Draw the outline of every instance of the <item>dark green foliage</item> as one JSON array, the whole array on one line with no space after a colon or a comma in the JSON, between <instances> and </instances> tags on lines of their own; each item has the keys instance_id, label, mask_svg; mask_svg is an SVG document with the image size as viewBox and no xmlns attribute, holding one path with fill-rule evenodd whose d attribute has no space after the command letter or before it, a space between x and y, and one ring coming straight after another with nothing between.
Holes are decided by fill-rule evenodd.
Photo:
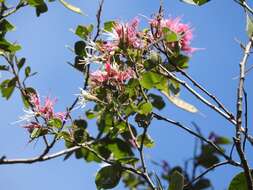
<instances>
[{"instance_id":1,"label":"dark green foliage","mask_svg":"<svg viewBox=\"0 0 253 190\"><path fill-rule=\"evenodd\" d=\"M115 165L103 167L103 168L99 170L96 176L95 182L98 189L111 189L117 186L120 180L122 172L120 165L115 164Z\"/></svg>"}]
</instances>

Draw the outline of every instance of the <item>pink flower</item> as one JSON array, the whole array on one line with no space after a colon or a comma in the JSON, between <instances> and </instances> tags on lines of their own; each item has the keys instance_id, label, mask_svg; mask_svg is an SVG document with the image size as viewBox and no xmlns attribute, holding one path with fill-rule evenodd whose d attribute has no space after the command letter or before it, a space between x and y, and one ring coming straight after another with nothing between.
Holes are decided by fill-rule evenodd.
<instances>
[{"instance_id":1,"label":"pink flower","mask_svg":"<svg viewBox=\"0 0 253 190\"><path fill-rule=\"evenodd\" d=\"M156 19L152 19L150 22L151 26L156 29L154 38L160 38L162 35L162 30L163 28L167 28L181 37L179 41L179 45L181 50L187 53L192 53L197 50L195 49L197 48L193 48L190 46L192 38L193 38L192 30L188 24L181 23L181 19L178 17L174 19L162 19L160 20ZM173 42L168 44L167 45L171 48L175 47L175 43Z\"/></svg>"},{"instance_id":2,"label":"pink flower","mask_svg":"<svg viewBox=\"0 0 253 190\"><path fill-rule=\"evenodd\" d=\"M94 72L90 73L90 79L93 84L97 85L101 85L108 82L117 82L118 84L122 84L127 80L133 77L134 73L135 72L131 69L130 68L126 70L122 71L120 71L118 67L116 65L112 66L110 63L106 63L105 66L104 71L98 70Z\"/></svg>"},{"instance_id":3,"label":"pink flower","mask_svg":"<svg viewBox=\"0 0 253 190\"><path fill-rule=\"evenodd\" d=\"M25 128L31 133L35 128L41 128L41 125L36 122L30 122L30 123L22 127Z\"/></svg>"},{"instance_id":4,"label":"pink flower","mask_svg":"<svg viewBox=\"0 0 253 190\"><path fill-rule=\"evenodd\" d=\"M30 97L30 101L33 106L33 110L35 113L35 115L38 115L43 117L44 119L49 120L53 118L58 118L64 121L66 114L65 112L54 112L54 104L55 104L57 100L55 99L53 99L53 100L48 97L45 98L44 106L43 104L42 106L39 96L36 94L32 94Z\"/></svg>"},{"instance_id":5,"label":"pink flower","mask_svg":"<svg viewBox=\"0 0 253 190\"><path fill-rule=\"evenodd\" d=\"M107 33L111 37L111 41L113 42L108 42L107 44L109 48L109 50L112 49L114 49L120 45L125 45L130 46L136 48L140 48L142 47L142 43L140 38L139 37L139 33L137 30L139 23L139 19L135 18L130 22L128 23L116 23L112 31Z\"/></svg>"}]
</instances>

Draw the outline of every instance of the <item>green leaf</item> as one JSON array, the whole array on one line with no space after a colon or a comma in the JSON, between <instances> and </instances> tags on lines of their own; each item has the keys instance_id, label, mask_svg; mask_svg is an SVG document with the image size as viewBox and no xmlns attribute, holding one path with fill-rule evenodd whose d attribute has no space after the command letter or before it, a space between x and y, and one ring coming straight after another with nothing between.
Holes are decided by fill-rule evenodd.
<instances>
[{"instance_id":1,"label":"green leaf","mask_svg":"<svg viewBox=\"0 0 253 190\"><path fill-rule=\"evenodd\" d=\"M75 31L75 34L78 36L83 39L87 39L87 37L93 30L94 26L91 24L86 26L78 25Z\"/></svg>"},{"instance_id":2,"label":"green leaf","mask_svg":"<svg viewBox=\"0 0 253 190\"><path fill-rule=\"evenodd\" d=\"M163 89L167 89L167 80L163 75L150 71L148 72L146 72L142 74L140 81L141 86L147 89L156 88L161 90Z\"/></svg>"},{"instance_id":3,"label":"green leaf","mask_svg":"<svg viewBox=\"0 0 253 190\"><path fill-rule=\"evenodd\" d=\"M81 119L78 119L74 120L73 124L79 128L84 129L88 128L87 127L87 122L85 120Z\"/></svg>"},{"instance_id":4,"label":"green leaf","mask_svg":"<svg viewBox=\"0 0 253 190\"><path fill-rule=\"evenodd\" d=\"M59 0L63 5L63 6L72 11L79 14L83 15L83 13L80 8L74 6L70 4L63 0Z\"/></svg>"},{"instance_id":5,"label":"green leaf","mask_svg":"<svg viewBox=\"0 0 253 190\"><path fill-rule=\"evenodd\" d=\"M164 102L162 97L155 94L149 94L148 96L150 100L150 101L154 107L160 110L164 108L165 106L165 102Z\"/></svg>"},{"instance_id":6,"label":"green leaf","mask_svg":"<svg viewBox=\"0 0 253 190\"><path fill-rule=\"evenodd\" d=\"M14 79L13 77L10 81L9 79L5 80L1 83L0 88L2 95L2 97L6 98L8 100L11 96L14 91L17 79L15 76Z\"/></svg>"},{"instance_id":7,"label":"green leaf","mask_svg":"<svg viewBox=\"0 0 253 190\"><path fill-rule=\"evenodd\" d=\"M180 40L180 36L179 36L174 32L172 31L168 28L164 28L162 29L163 33L163 34L165 41L170 43L172 42L176 42Z\"/></svg>"},{"instance_id":8,"label":"green leaf","mask_svg":"<svg viewBox=\"0 0 253 190\"><path fill-rule=\"evenodd\" d=\"M114 125L113 119L114 121L112 114L108 112L106 112L104 113L98 117L97 124L99 131L101 131L105 133L111 131Z\"/></svg>"},{"instance_id":9,"label":"green leaf","mask_svg":"<svg viewBox=\"0 0 253 190\"><path fill-rule=\"evenodd\" d=\"M253 33L253 21L251 17L247 14L246 19L246 31L249 37L251 38Z\"/></svg>"},{"instance_id":10,"label":"green leaf","mask_svg":"<svg viewBox=\"0 0 253 190\"><path fill-rule=\"evenodd\" d=\"M13 44L4 39L0 39L0 51L3 50L5 52L9 52L14 53L22 48L21 47L21 46L17 44Z\"/></svg>"},{"instance_id":11,"label":"green leaf","mask_svg":"<svg viewBox=\"0 0 253 190\"><path fill-rule=\"evenodd\" d=\"M18 62L17 65L19 71L23 66L25 63L26 59L25 58L21 58Z\"/></svg>"},{"instance_id":12,"label":"green leaf","mask_svg":"<svg viewBox=\"0 0 253 190\"><path fill-rule=\"evenodd\" d=\"M151 112L152 112L153 107L151 103L149 102L143 102L139 104L138 107L138 113L146 115L150 113Z\"/></svg>"},{"instance_id":13,"label":"green leaf","mask_svg":"<svg viewBox=\"0 0 253 190\"><path fill-rule=\"evenodd\" d=\"M85 113L87 118L90 119L94 119L96 117L96 113L94 111L90 110L87 110L89 111L85 111L87 112Z\"/></svg>"},{"instance_id":14,"label":"green leaf","mask_svg":"<svg viewBox=\"0 0 253 190\"><path fill-rule=\"evenodd\" d=\"M179 0L181 1L192 5L196 5L200 6L205 4L206 3L210 1L211 0Z\"/></svg>"},{"instance_id":15,"label":"green leaf","mask_svg":"<svg viewBox=\"0 0 253 190\"><path fill-rule=\"evenodd\" d=\"M115 25L115 21L108 21L104 23L104 30L107 32L111 32L113 29Z\"/></svg>"},{"instance_id":16,"label":"green leaf","mask_svg":"<svg viewBox=\"0 0 253 190\"><path fill-rule=\"evenodd\" d=\"M147 134L145 134L143 141L143 145L148 148L152 148L155 144L154 140ZM143 136L142 134L138 136L137 139L138 144L141 144Z\"/></svg>"},{"instance_id":17,"label":"green leaf","mask_svg":"<svg viewBox=\"0 0 253 190\"><path fill-rule=\"evenodd\" d=\"M120 180L122 172L121 167L117 165L111 165L113 166L108 166L104 167L98 171L95 181L96 185L99 190L102 189L111 189L117 186Z\"/></svg>"},{"instance_id":18,"label":"green leaf","mask_svg":"<svg viewBox=\"0 0 253 190\"><path fill-rule=\"evenodd\" d=\"M104 145L112 152L113 156L117 159L125 158L126 157L133 156L133 153L129 144L122 140L118 138L115 139L111 140L109 140L109 139L104 142Z\"/></svg>"},{"instance_id":19,"label":"green leaf","mask_svg":"<svg viewBox=\"0 0 253 190\"><path fill-rule=\"evenodd\" d=\"M31 73L31 69L30 66L27 66L25 69L25 76L28 77L29 77L30 73Z\"/></svg>"},{"instance_id":20,"label":"green leaf","mask_svg":"<svg viewBox=\"0 0 253 190\"><path fill-rule=\"evenodd\" d=\"M0 30L1 28L0 33L0 37L5 37L3 36L7 33L6 32L13 30L15 28L10 22L5 19L4 19L0 21Z\"/></svg>"},{"instance_id":21,"label":"green leaf","mask_svg":"<svg viewBox=\"0 0 253 190\"><path fill-rule=\"evenodd\" d=\"M193 189L194 190L200 190L205 189L211 186L210 180L203 178L199 180L194 184Z\"/></svg>"},{"instance_id":22,"label":"green leaf","mask_svg":"<svg viewBox=\"0 0 253 190\"><path fill-rule=\"evenodd\" d=\"M40 5L44 3L44 1L42 0L26 0L27 2L30 6L34 6L35 7Z\"/></svg>"},{"instance_id":23,"label":"green leaf","mask_svg":"<svg viewBox=\"0 0 253 190\"><path fill-rule=\"evenodd\" d=\"M48 130L44 128L34 128L31 134L30 133L30 138L33 139L37 138L46 134L47 134Z\"/></svg>"},{"instance_id":24,"label":"green leaf","mask_svg":"<svg viewBox=\"0 0 253 190\"><path fill-rule=\"evenodd\" d=\"M205 144L207 145L202 145L201 150L202 150L201 154L197 157L197 163L202 166L206 168L208 168L219 162L219 159L217 155L216 156L217 152L211 145Z\"/></svg>"},{"instance_id":25,"label":"green leaf","mask_svg":"<svg viewBox=\"0 0 253 190\"><path fill-rule=\"evenodd\" d=\"M62 127L62 120L58 118L52 118L54 119L50 119L47 124L49 125L47 126L55 127L59 129Z\"/></svg>"},{"instance_id":26,"label":"green leaf","mask_svg":"<svg viewBox=\"0 0 253 190\"><path fill-rule=\"evenodd\" d=\"M168 190L183 190L184 184L184 176L180 173L178 171L174 171L171 176L170 181L169 187Z\"/></svg>"},{"instance_id":27,"label":"green leaf","mask_svg":"<svg viewBox=\"0 0 253 190\"><path fill-rule=\"evenodd\" d=\"M48 7L47 7L46 3L43 2L43 3L37 6L36 7L36 14L38 18L41 14L42 14L48 11Z\"/></svg>"},{"instance_id":28,"label":"green leaf","mask_svg":"<svg viewBox=\"0 0 253 190\"><path fill-rule=\"evenodd\" d=\"M71 142L72 140L70 135L69 132L65 131L62 131L57 134L57 139L63 138L66 142L67 141Z\"/></svg>"},{"instance_id":29,"label":"green leaf","mask_svg":"<svg viewBox=\"0 0 253 190\"><path fill-rule=\"evenodd\" d=\"M224 137L218 136L220 137L216 137L214 143L217 144L224 145L231 144L232 143L230 139L226 137Z\"/></svg>"},{"instance_id":30,"label":"green leaf","mask_svg":"<svg viewBox=\"0 0 253 190\"><path fill-rule=\"evenodd\" d=\"M4 71L8 71L9 70L9 66L5 65L0 65L0 70Z\"/></svg>"},{"instance_id":31,"label":"green leaf","mask_svg":"<svg viewBox=\"0 0 253 190\"><path fill-rule=\"evenodd\" d=\"M247 182L244 172L240 172L242 173L237 174L232 180L229 186L229 189L227 190L245 190L249 189L247 187ZM251 175L253 175L253 170L251 170Z\"/></svg>"},{"instance_id":32,"label":"green leaf","mask_svg":"<svg viewBox=\"0 0 253 190\"><path fill-rule=\"evenodd\" d=\"M86 43L83 41L79 41L75 43L74 50L75 50L75 54L82 57L85 56L86 58L87 55L85 47L86 47Z\"/></svg>"}]
</instances>

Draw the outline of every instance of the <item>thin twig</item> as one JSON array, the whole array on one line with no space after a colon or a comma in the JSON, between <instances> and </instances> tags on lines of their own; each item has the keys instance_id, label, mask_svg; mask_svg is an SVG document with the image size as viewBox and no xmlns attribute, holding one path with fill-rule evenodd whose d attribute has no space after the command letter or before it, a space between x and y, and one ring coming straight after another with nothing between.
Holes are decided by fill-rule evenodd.
<instances>
[{"instance_id":1,"label":"thin twig","mask_svg":"<svg viewBox=\"0 0 253 190\"><path fill-rule=\"evenodd\" d=\"M173 79L178 82L183 86L198 99L206 105L218 113L234 125L236 125L236 121L229 115L220 109L216 106L211 103L202 96L191 87L184 81L180 79L173 74L169 71L163 66L160 63L159 66L163 72L161 73L170 79L172 78Z\"/></svg>"},{"instance_id":2,"label":"thin twig","mask_svg":"<svg viewBox=\"0 0 253 190\"><path fill-rule=\"evenodd\" d=\"M208 173L213 170L220 166L229 164L229 161L223 161L225 162L221 162L213 165L207 169L202 173L198 176L193 179L192 181L185 185L185 189L187 189L192 186L192 184L196 181L200 179Z\"/></svg>"},{"instance_id":3,"label":"thin twig","mask_svg":"<svg viewBox=\"0 0 253 190\"><path fill-rule=\"evenodd\" d=\"M221 150L218 146L208 139L207 139L195 132L190 129L191 128L186 127L179 122L162 116L158 114L153 112L154 117L158 119L158 120L162 120L172 124L179 127L180 128L186 131L192 135L198 138L206 143L210 145L222 156L233 165L236 166L240 166L240 164L236 162L235 161L230 159L230 157L225 154L222 149Z\"/></svg>"}]
</instances>

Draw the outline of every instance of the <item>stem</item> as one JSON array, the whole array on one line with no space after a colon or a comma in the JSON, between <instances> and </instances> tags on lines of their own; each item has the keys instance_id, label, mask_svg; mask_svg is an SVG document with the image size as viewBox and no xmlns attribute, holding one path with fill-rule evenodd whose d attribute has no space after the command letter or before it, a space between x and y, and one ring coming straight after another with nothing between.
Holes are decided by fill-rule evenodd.
<instances>
[{"instance_id":1,"label":"stem","mask_svg":"<svg viewBox=\"0 0 253 190\"><path fill-rule=\"evenodd\" d=\"M244 50L244 55L239 65L240 67L240 75L239 82L237 90L237 102L236 106L237 110L236 121L236 132L234 140L235 146L236 148L242 164L247 182L247 186L248 190L253 190L253 184L251 172L247 161L246 156L242 148L241 143L242 122L243 105L243 95L245 76L245 69L248 58L249 58L250 50L252 47L253 42L253 38L252 36L249 40L249 41Z\"/></svg>"},{"instance_id":2,"label":"stem","mask_svg":"<svg viewBox=\"0 0 253 190\"><path fill-rule=\"evenodd\" d=\"M178 78L173 74L166 69L165 67L160 64L159 66L163 72L162 74L171 79L171 78L178 82L183 86L198 99L209 107L214 110L230 122L234 125L236 125L236 121L232 118L228 114L221 110L216 106L211 103L202 96L191 87L184 81Z\"/></svg>"},{"instance_id":3,"label":"stem","mask_svg":"<svg viewBox=\"0 0 253 190\"><path fill-rule=\"evenodd\" d=\"M177 126L182 129L194 136L205 142L210 145L222 156L228 161L229 161L229 163L235 166L241 166L241 165L233 160L223 152L223 150L218 147L218 146L208 139L205 138L197 133L193 131L189 128L184 126L179 122L166 118L158 114L153 112L154 117L158 119L158 120L162 120Z\"/></svg>"},{"instance_id":4,"label":"stem","mask_svg":"<svg viewBox=\"0 0 253 190\"><path fill-rule=\"evenodd\" d=\"M185 185L186 190L187 189L192 186L192 184L196 181L200 179L208 173L213 170L220 166L229 164L229 161L223 161L225 162L221 162L213 165L207 169L202 173L198 176L193 179L192 181Z\"/></svg>"}]
</instances>

